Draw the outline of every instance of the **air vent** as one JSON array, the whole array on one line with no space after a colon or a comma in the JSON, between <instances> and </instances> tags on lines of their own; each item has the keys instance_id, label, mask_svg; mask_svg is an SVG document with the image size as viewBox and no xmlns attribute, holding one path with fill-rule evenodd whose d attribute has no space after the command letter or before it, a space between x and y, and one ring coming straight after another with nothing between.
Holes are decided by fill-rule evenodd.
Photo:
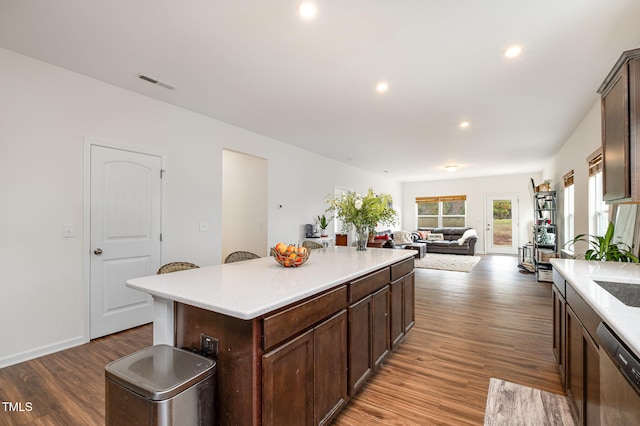
<instances>
[{"instance_id":1,"label":"air vent","mask_svg":"<svg viewBox=\"0 0 640 426\"><path fill-rule=\"evenodd\" d=\"M141 74L137 76L141 79L146 81L160 86L171 90L175 89L175 86L172 85L168 83L158 80L147 75Z\"/></svg>"}]
</instances>

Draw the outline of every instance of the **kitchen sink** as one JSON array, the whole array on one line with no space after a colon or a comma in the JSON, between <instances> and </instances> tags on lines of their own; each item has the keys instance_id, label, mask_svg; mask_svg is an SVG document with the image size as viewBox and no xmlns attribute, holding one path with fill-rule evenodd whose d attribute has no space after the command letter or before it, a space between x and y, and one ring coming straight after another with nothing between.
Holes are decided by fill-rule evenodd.
<instances>
[{"instance_id":1,"label":"kitchen sink","mask_svg":"<svg viewBox=\"0 0 640 426\"><path fill-rule=\"evenodd\" d=\"M611 294L627 306L636 307L640 307L640 285L638 284L619 282L604 281L594 280L595 283Z\"/></svg>"}]
</instances>

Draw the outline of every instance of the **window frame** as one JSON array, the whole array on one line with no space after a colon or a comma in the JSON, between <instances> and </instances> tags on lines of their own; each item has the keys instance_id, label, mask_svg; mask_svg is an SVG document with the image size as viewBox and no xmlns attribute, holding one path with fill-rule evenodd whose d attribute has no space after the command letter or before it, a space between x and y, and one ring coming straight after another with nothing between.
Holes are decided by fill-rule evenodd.
<instances>
[{"instance_id":1,"label":"window frame","mask_svg":"<svg viewBox=\"0 0 640 426\"><path fill-rule=\"evenodd\" d=\"M443 220L451 218L463 218L463 223L462 227L466 227L467 212L466 195L453 195L455 196L416 197L415 201L416 227L421 228L419 224L421 218L437 218L437 226L434 228L440 228L444 227ZM464 201L464 214L460 215L456 215L444 214L444 202L453 202L455 201ZM423 214L419 214L419 203L438 203L438 214L436 215L431 214L427 215ZM422 226L422 228L432 228L429 226ZM445 226L450 227L452 226Z\"/></svg>"},{"instance_id":2,"label":"window frame","mask_svg":"<svg viewBox=\"0 0 640 426\"><path fill-rule=\"evenodd\" d=\"M575 195L574 174L574 170L571 170L563 176L564 185L563 200L563 233L565 242L571 241L575 235Z\"/></svg>"},{"instance_id":3,"label":"window frame","mask_svg":"<svg viewBox=\"0 0 640 426\"><path fill-rule=\"evenodd\" d=\"M604 235L607 229L610 218L610 206L604 202L603 193L603 149L599 148L587 158L589 176L588 187L588 202L589 224L589 233L592 235Z\"/></svg>"}]
</instances>

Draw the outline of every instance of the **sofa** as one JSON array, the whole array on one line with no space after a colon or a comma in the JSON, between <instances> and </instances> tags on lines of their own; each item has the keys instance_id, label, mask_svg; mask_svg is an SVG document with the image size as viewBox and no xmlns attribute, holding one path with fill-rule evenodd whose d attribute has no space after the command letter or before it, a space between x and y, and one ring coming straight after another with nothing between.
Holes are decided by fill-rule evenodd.
<instances>
[{"instance_id":1,"label":"sofa","mask_svg":"<svg viewBox=\"0 0 640 426\"><path fill-rule=\"evenodd\" d=\"M453 254L466 255L474 255L475 251L475 245L478 237L475 229L467 227L450 227L448 228L421 228L411 233L412 240L417 243L425 243L427 253Z\"/></svg>"}]
</instances>

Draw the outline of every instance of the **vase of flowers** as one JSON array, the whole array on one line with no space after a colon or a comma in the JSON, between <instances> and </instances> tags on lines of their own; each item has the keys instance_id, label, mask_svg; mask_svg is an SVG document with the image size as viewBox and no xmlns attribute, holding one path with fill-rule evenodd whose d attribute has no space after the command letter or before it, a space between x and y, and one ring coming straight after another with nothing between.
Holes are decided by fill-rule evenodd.
<instances>
[{"instance_id":1,"label":"vase of flowers","mask_svg":"<svg viewBox=\"0 0 640 426\"><path fill-rule=\"evenodd\" d=\"M370 187L364 197L356 192L350 191L339 196L328 196L327 199L328 206L327 211L333 212L335 216L341 220L343 225L343 232L355 229L357 241L356 250L366 250L369 234L374 231L378 224L394 225L397 221L397 213L392 207L392 197L387 194L375 194Z\"/></svg>"}]
</instances>

